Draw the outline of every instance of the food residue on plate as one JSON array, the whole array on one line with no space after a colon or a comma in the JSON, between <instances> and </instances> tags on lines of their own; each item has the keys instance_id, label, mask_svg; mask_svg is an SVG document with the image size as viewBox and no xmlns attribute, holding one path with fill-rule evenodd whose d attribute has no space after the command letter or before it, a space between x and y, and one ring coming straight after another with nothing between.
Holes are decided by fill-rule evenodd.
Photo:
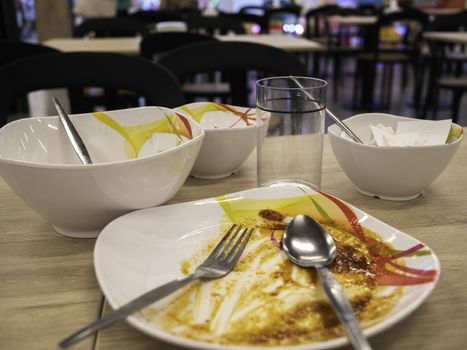
<instances>
[{"instance_id":1,"label":"food residue on plate","mask_svg":"<svg viewBox=\"0 0 467 350\"><path fill-rule=\"evenodd\" d=\"M344 335L344 330L328 301L314 269L301 268L291 263L280 248L283 232L290 218L275 210L267 209L259 211L257 216L237 224L256 228L240 260L232 272L223 279L196 281L186 286L168 302L148 307L141 311L141 315L150 322L174 335L198 341L228 345L272 346L304 344L328 340ZM338 224L331 225L322 223L335 240L337 247L337 258L329 268L342 285L363 327L376 323L390 311L402 294L402 287L380 286L376 283L376 263L368 247ZM191 259L181 262L182 273L191 273L205 258L228 228L227 223L217 237ZM376 233L364 228L365 235L388 246Z\"/></svg>"}]
</instances>

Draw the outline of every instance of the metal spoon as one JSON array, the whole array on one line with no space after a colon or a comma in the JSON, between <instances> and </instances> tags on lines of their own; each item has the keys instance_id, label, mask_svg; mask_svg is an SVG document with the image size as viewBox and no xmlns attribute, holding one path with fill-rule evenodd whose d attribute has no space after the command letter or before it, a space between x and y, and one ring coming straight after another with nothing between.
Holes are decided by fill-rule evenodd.
<instances>
[{"instance_id":1,"label":"metal spoon","mask_svg":"<svg viewBox=\"0 0 467 350\"><path fill-rule=\"evenodd\" d=\"M363 142L347 125L333 114L330 110L326 108L325 110L329 117L337 124L338 124L341 129L351 138L355 141L363 144ZM302 90L302 92L309 98L313 100L313 98L309 92L305 90L305 88L295 77L291 76L288 77Z\"/></svg>"},{"instance_id":2,"label":"metal spoon","mask_svg":"<svg viewBox=\"0 0 467 350\"><path fill-rule=\"evenodd\" d=\"M355 349L364 350L371 350L371 347L362 332L357 319L354 314L351 306L341 286L331 273L325 266L333 262L336 256L336 247L333 239L329 233L317 222L311 218L305 215L298 215L290 222L285 231L283 238L283 249L287 256L296 264L303 267L315 267L331 304L345 328L349 339Z\"/></svg>"},{"instance_id":3,"label":"metal spoon","mask_svg":"<svg viewBox=\"0 0 467 350\"><path fill-rule=\"evenodd\" d=\"M75 128L67 114L59 102L57 98L52 97L53 102L59 116L59 118L64 127L66 133L71 143L74 150L78 156L82 164L92 164L91 158L84 143L79 134Z\"/></svg>"}]
</instances>

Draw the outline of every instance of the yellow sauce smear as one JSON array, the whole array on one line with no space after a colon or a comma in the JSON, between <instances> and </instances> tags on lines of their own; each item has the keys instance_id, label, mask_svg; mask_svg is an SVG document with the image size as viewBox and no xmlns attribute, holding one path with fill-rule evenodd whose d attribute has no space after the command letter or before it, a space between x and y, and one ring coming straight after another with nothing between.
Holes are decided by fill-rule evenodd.
<instances>
[{"instance_id":1,"label":"yellow sauce smear","mask_svg":"<svg viewBox=\"0 0 467 350\"><path fill-rule=\"evenodd\" d=\"M144 309L141 313L145 318L159 327L174 335L205 342L230 345L271 346L305 344L327 340L344 335L344 331L330 305L314 270L297 267L291 263L280 249L271 243L271 234L280 242L284 228L274 220L274 210L262 216L258 215L255 219L245 219L244 226L256 228L238 264L228 276L218 280L194 282L186 287L169 302L157 307L153 306ZM329 268L342 285L363 327L376 323L392 309L403 292L401 288L377 286L375 282L375 264L365 245L343 229L340 224L324 225L335 240L338 248L338 258ZM188 260L182 262L181 269L186 274L192 272L205 258L228 228L227 223L224 230L204 249ZM378 235L365 228L365 235L381 241ZM386 288L391 288L388 293L384 293Z\"/></svg>"}]
</instances>

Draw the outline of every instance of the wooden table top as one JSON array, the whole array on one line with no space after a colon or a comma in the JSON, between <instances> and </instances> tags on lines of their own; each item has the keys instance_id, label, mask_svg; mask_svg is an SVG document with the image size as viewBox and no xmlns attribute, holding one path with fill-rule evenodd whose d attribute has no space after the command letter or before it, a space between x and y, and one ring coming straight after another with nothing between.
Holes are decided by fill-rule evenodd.
<instances>
[{"instance_id":1,"label":"wooden table top","mask_svg":"<svg viewBox=\"0 0 467 350\"><path fill-rule=\"evenodd\" d=\"M91 39L73 38L60 38L50 39L42 43L45 45L64 52L86 51L97 52L108 52L133 55L138 55L141 38L137 37L121 37L119 38L95 38ZM284 35L264 34L266 35L220 35L216 37L222 41L239 41L250 42L273 46L291 52L307 52L320 51L324 50L323 46L319 43L302 38Z\"/></svg>"},{"instance_id":2,"label":"wooden table top","mask_svg":"<svg viewBox=\"0 0 467 350\"><path fill-rule=\"evenodd\" d=\"M0 349L56 349L59 340L98 317L108 309L95 277L93 266L93 253L94 239L72 239L61 236L54 232L47 222L36 214L17 197L4 182L0 179L0 296ZM424 242L436 252L441 262L441 275L437 287L424 303L407 318L391 328L369 339L375 350L414 350L463 349L467 343L467 333L464 328L467 315L467 280L464 269L467 265L467 221L466 217L467 199L467 142L463 143L447 169L418 199L405 202L393 202L370 198L358 193L337 164L326 135L324 149L322 190L330 193L350 203L392 226L397 228ZM189 178L170 204L214 196L255 187L255 162L252 155L237 174L222 180L205 180ZM141 350L146 349L175 350L180 349L151 338L133 329L124 322L119 323L76 345L73 349L114 350L124 349Z\"/></svg>"},{"instance_id":3,"label":"wooden table top","mask_svg":"<svg viewBox=\"0 0 467 350\"><path fill-rule=\"evenodd\" d=\"M332 16L330 19L336 23L343 25L352 25L367 26L375 24L377 22L378 18L377 16Z\"/></svg>"},{"instance_id":4,"label":"wooden table top","mask_svg":"<svg viewBox=\"0 0 467 350\"><path fill-rule=\"evenodd\" d=\"M260 35L250 34L239 34L237 35L220 35L216 37L222 41L238 41L249 42L272 46L291 52L312 52L325 50L325 47L320 43L299 37L282 34L264 34Z\"/></svg>"},{"instance_id":5,"label":"wooden table top","mask_svg":"<svg viewBox=\"0 0 467 350\"><path fill-rule=\"evenodd\" d=\"M432 15L437 16L457 14L463 10L462 8L426 8L421 10L429 15Z\"/></svg>"},{"instance_id":6,"label":"wooden table top","mask_svg":"<svg viewBox=\"0 0 467 350\"><path fill-rule=\"evenodd\" d=\"M467 32L444 32L428 31L423 34L423 37L428 40L439 41L447 43L460 44L467 44Z\"/></svg>"},{"instance_id":7,"label":"wooden table top","mask_svg":"<svg viewBox=\"0 0 467 350\"><path fill-rule=\"evenodd\" d=\"M116 38L94 38L90 39L76 38L54 38L43 42L43 45L51 47L63 52L89 51L92 52L106 52L133 55L139 55L139 47L141 39L140 37L118 37Z\"/></svg>"}]
</instances>

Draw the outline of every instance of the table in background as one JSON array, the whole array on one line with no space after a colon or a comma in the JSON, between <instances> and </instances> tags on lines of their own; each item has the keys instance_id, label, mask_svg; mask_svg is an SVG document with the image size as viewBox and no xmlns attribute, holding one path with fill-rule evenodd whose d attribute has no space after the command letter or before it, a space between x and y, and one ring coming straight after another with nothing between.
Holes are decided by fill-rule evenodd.
<instances>
[{"instance_id":1,"label":"table in background","mask_svg":"<svg viewBox=\"0 0 467 350\"><path fill-rule=\"evenodd\" d=\"M452 86L458 86L456 87L466 86L467 82L467 78L461 67L467 62L467 32L451 31L428 31L422 34L426 43L431 42L436 46L440 45L439 52L446 52L446 48L449 48L449 54L446 54L446 58L450 56L452 62L457 64L455 71L459 73L455 83L451 81ZM432 91L433 86L430 82L442 77L433 77L434 72L431 65L437 63L433 62L433 55L428 54L433 47L429 48L427 45L426 50L427 54L425 55L426 59L422 62L421 71L427 70L427 74L422 74L420 78L421 82L419 86L428 85L428 89L424 98L424 109L425 111L431 99L438 97L432 95ZM451 108L449 103L446 107ZM427 79L426 83L423 82Z\"/></svg>"},{"instance_id":2,"label":"table in background","mask_svg":"<svg viewBox=\"0 0 467 350\"><path fill-rule=\"evenodd\" d=\"M464 10L460 8L427 8L422 11L431 16L437 16L450 15L462 12Z\"/></svg>"},{"instance_id":3,"label":"table in background","mask_svg":"<svg viewBox=\"0 0 467 350\"><path fill-rule=\"evenodd\" d=\"M467 46L467 32L444 32L428 31L423 34L424 39L427 40L439 41L442 42L454 44L466 44Z\"/></svg>"},{"instance_id":4,"label":"table in background","mask_svg":"<svg viewBox=\"0 0 467 350\"><path fill-rule=\"evenodd\" d=\"M377 16L355 16L351 15L353 16L332 16L330 20L332 22L337 23L341 25L346 25L367 26L371 26L375 24L377 22L378 18Z\"/></svg>"},{"instance_id":5,"label":"table in background","mask_svg":"<svg viewBox=\"0 0 467 350\"><path fill-rule=\"evenodd\" d=\"M108 52L133 55L138 55L141 38L137 37L123 37L118 38L95 38L91 39L73 38L61 38L51 39L43 42L43 44L64 52L80 51L103 52ZM316 42L308 40L303 38L284 35L266 35L223 35L215 36L222 41L238 41L251 42L273 46L291 52L303 52L318 51L323 49L322 45Z\"/></svg>"},{"instance_id":6,"label":"table in background","mask_svg":"<svg viewBox=\"0 0 467 350\"><path fill-rule=\"evenodd\" d=\"M222 41L237 41L248 42L272 46L282 49L289 52L313 52L325 50L325 47L321 44L315 41L293 36L280 34L268 34L256 35L252 34L242 35L220 35L215 37Z\"/></svg>"},{"instance_id":7,"label":"table in background","mask_svg":"<svg viewBox=\"0 0 467 350\"><path fill-rule=\"evenodd\" d=\"M0 179L0 280L0 349L56 349L60 339L108 311L94 275L92 254L94 239L73 239L60 236L40 217L30 209ZM467 143L464 141L445 173L418 198L407 202L391 202L367 197L358 193L339 167L331 151L329 141L326 135L323 164L323 190L348 202L390 225L408 233L431 247L441 260L441 274L439 284L425 302L411 315L391 328L369 339L375 350L414 350L463 349L467 343L467 336L464 325L467 312L467 280L464 275L467 264L467 241L465 237L467 230L466 210L467 204ZM170 202L175 203L199 199L252 188L256 183L255 164L255 153L236 174L221 180L205 180L190 178ZM122 349L141 350L145 349L174 350L180 348L160 342L133 329L123 321L78 344L73 349L117 350Z\"/></svg>"},{"instance_id":8,"label":"table in background","mask_svg":"<svg viewBox=\"0 0 467 350\"><path fill-rule=\"evenodd\" d=\"M79 52L83 51L98 52L106 52L123 54L134 55L139 55L139 46L141 41L141 37L117 37L115 38L94 38L90 39L86 38L57 38L44 41L42 44L56 49L63 52Z\"/></svg>"}]
</instances>

